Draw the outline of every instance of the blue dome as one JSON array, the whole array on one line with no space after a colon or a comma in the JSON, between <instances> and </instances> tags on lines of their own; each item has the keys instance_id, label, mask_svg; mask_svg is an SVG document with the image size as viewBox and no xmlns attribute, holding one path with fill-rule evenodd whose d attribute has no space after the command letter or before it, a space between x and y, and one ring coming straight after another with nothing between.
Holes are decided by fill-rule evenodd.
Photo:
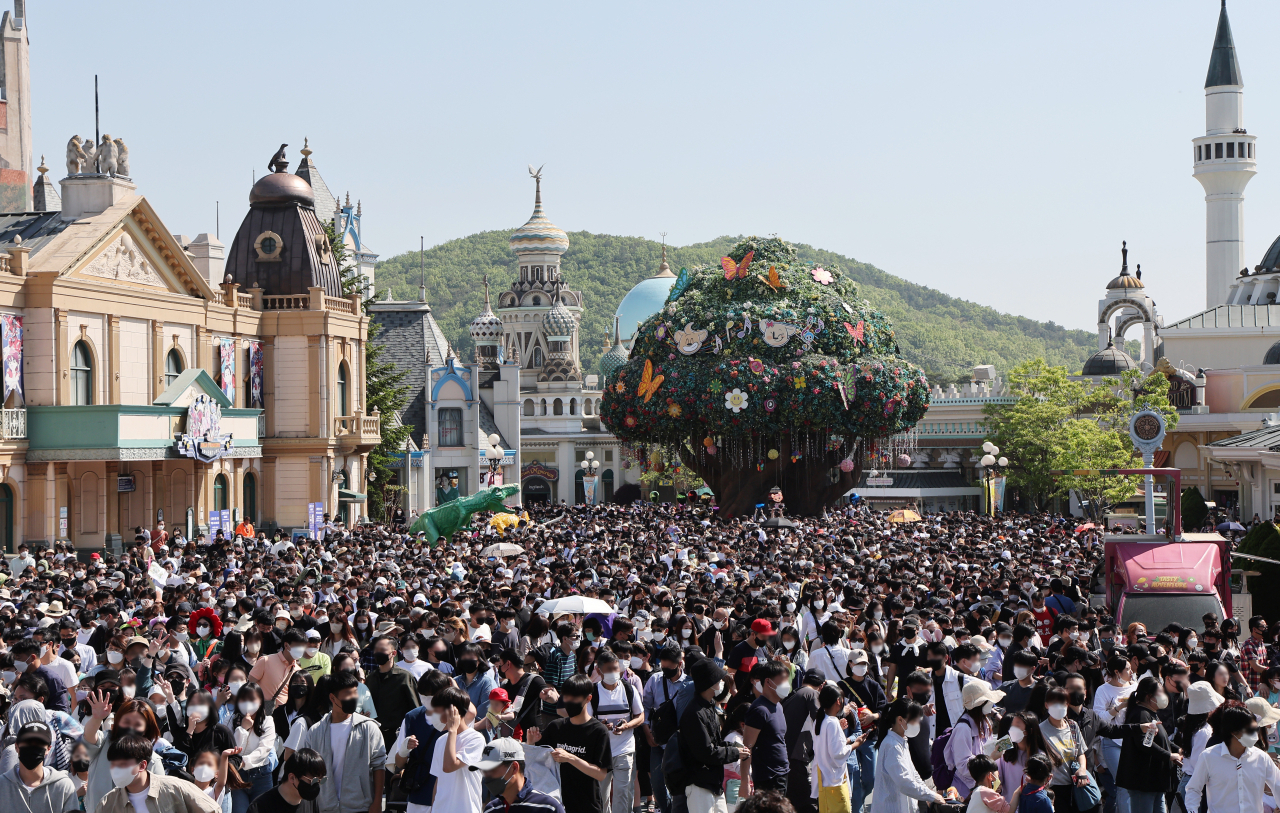
<instances>
[{"instance_id":1,"label":"blue dome","mask_svg":"<svg viewBox=\"0 0 1280 813\"><path fill-rule=\"evenodd\" d=\"M664 306L670 291L676 280L675 275L665 276L661 275L646 279L637 284L622 300L615 313L620 322L621 330L628 331L621 336L628 341L634 336L637 325L656 313Z\"/></svg>"}]
</instances>

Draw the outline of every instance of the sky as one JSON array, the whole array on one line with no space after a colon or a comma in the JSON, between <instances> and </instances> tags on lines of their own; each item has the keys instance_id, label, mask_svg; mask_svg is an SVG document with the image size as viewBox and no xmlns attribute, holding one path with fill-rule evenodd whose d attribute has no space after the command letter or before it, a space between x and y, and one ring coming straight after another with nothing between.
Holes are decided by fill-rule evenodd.
<instances>
[{"instance_id":1,"label":"sky","mask_svg":"<svg viewBox=\"0 0 1280 813\"><path fill-rule=\"evenodd\" d=\"M384 258L485 230L513 228L528 219L534 194L526 166L543 164L546 212L560 228L695 243L726 234L771 234L845 254L912 281L1011 313L1092 331L1105 283L1118 273L1123 239L1167 324L1204 308L1204 191L1192 177L1192 137L1204 134L1204 82L1218 14L1218 0L1044 3L842 2L453 3L403 2L112 2L110 13L66 13L66 4L28 0L35 152L62 178L66 141L93 132L93 76L99 75L102 130L129 143L132 176L172 232L192 235L217 229L228 245L247 209L248 188L283 141L295 170L304 136L329 187L362 202L365 243ZM1229 11L1245 85L1244 126L1258 137L1258 173L1245 193L1245 253L1252 267L1280 231L1280 157L1270 162L1269 144L1280 143L1280 73L1263 69L1280 24L1280 3L1230 0Z\"/></svg>"}]
</instances>

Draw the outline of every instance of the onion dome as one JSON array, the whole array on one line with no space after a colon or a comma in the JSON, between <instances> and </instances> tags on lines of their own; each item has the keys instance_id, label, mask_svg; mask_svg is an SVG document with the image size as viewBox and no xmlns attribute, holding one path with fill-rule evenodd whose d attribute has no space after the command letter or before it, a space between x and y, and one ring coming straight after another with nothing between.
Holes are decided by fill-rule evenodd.
<instances>
[{"instance_id":1,"label":"onion dome","mask_svg":"<svg viewBox=\"0 0 1280 813\"><path fill-rule=\"evenodd\" d=\"M477 342L493 343L499 340L503 332L503 324L500 318L496 316L491 308L487 275L484 276L485 304L483 312L469 323L469 331L473 340Z\"/></svg>"},{"instance_id":2,"label":"onion dome","mask_svg":"<svg viewBox=\"0 0 1280 813\"><path fill-rule=\"evenodd\" d=\"M620 338L620 320L615 315L615 330L612 345L602 356L599 362L599 368L602 378L607 381L622 367L626 364L629 358L629 353L625 345Z\"/></svg>"},{"instance_id":3,"label":"onion dome","mask_svg":"<svg viewBox=\"0 0 1280 813\"><path fill-rule=\"evenodd\" d=\"M1122 350L1115 347L1113 342L1109 341L1106 348L1097 352L1086 361L1082 370L1082 376L1108 376L1117 375L1127 370L1135 369L1139 366L1136 361Z\"/></svg>"},{"instance_id":4,"label":"onion dome","mask_svg":"<svg viewBox=\"0 0 1280 813\"><path fill-rule=\"evenodd\" d=\"M296 203L309 207L315 207L315 195L311 186L302 177L282 170L265 175L252 186L249 197L250 206L265 205L280 205Z\"/></svg>"},{"instance_id":5,"label":"onion dome","mask_svg":"<svg viewBox=\"0 0 1280 813\"><path fill-rule=\"evenodd\" d=\"M533 174L536 182L535 206L532 216L525 224L515 231L510 239L509 245L515 253L542 253L563 254L569 248L569 241L566 233L547 218L543 210L540 194L540 170Z\"/></svg>"},{"instance_id":6,"label":"onion dome","mask_svg":"<svg viewBox=\"0 0 1280 813\"><path fill-rule=\"evenodd\" d=\"M1122 241L1122 268L1119 275L1108 283L1106 287L1109 290L1142 289L1146 287L1140 278L1140 265L1138 266L1139 270L1139 276L1130 275L1127 268L1127 241Z\"/></svg>"},{"instance_id":7,"label":"onion dome","mask_svg":"<svg viewBox=\"0 0 1280 813\"><path fill-rule=\"evenodd\" d=\"M677 278L666 261L665 248L664 244L662 261L658 274L641 281L626 294L615 311L615 319L627 322L628 325L638 325L660 310L664 306ZM634 332L627 337L633 338Z\"/></svg>"},{"instance_id":8,"label":"onion dome","mask_svg":"<svg viewBox=\"0 0 1280 813\"><path fill-rule=\"evenodd\" d=\"M549 341L569 341L577 327L575 318L565 305L563 301L558 299L553 307L543 316L543 331Z\"/></svg>"},{"instance_id":9,"label":"onion dome","mask_svg":"<svg viewBox=\"0 0 1280 813\"><path fill-rule=\"evenodd\" d=\"M1280 364L1280 341L1278 341L1269 348L1265 355L1262 363L1265 365L1271 365Z\"/></svg>"}]
</instances>

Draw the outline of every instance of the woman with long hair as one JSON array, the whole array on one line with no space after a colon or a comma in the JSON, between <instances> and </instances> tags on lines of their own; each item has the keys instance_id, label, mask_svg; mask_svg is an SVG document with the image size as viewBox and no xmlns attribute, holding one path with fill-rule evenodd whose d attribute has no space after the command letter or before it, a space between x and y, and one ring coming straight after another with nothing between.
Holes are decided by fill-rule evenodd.
<instances>
[{"instance_id":1,"label":"woman with long hair","mask_svg":"<svg viewBox=\"0 0 1280 813\"><path fill-rule=\"evenodd\" d=\"M779 631L779 640L781 647L781 654L785 655L794 667L798 682L806 667L809 657L802 643L801 633L793 626L786 626Z\"/></svg>"},{"instance_id":2,"label":"woman with long hair","mask_svg":"<svg viewBox=\"0 0 1280 813\"><path fill-rule=\"evenodd\" d=\"M1232 687L1230 671L1226 664L1216 660L1210 660L1205 667L1205 679L1212 687L1215 692L1230 700L1243 700Z\"/></svg>"},{"instance_id":3,"label":"woman with long hair","mask_svg":"<svg viewBox=\"0 0 1280 813\"><path fill-rule=\"evenodd\" d=\"M529 651L547 643L555 645L554 635L550 633L549 621L545 615L534 614L530 619L520 640L517 649L518 654L523 658Z\"/></svg>"},{"instance_id":4,"label":"woman with long hair","mask_svg":"<svg viewBox=\"0 0 1280 813\"><path fill-rule=\"evenodd\" d=\"M1120 758L1115 780L1117 787L1119 808L1134 813L1164 813L1164 796L1173 785L1174 766L1182 764L1182 756L1170 742L1162 725L1157 725L1152 742L1148 745L1145 741L1146 734L1139 730L1127 730L1123 739ZM1158 711L1168 706L1169 700L1159 679L1149 676L1139 681L1125 708L1123 721L1131 726L1153 722L1160 723Z\"/></svg>"},{"instance_id":5,"label":"woman with long hair","mask_svg":"<svg viewBox=\"0 0 1280 813\"><path fill-rule=\"evenodd\" d=\"M917 801L940 803L944 801L943 797L927 786L914 766L907 741L919 734L923 717L923 706L911 700L902 698L893 703L878 721L876 742L877 756L873 800L868 813L914 813Z\"/></svg>"},{"instance_id":6,"label":"woman with long hair","mask_svg":"<svg viewBox=\"0 0 1280 813\"><path fill-rule=\"evenodd\" d=\"M115 787L111 774L111 762L108 757L109 743L129 734L138 734L154 744L160 737L160 727L150 706L146 701L130 699L119 703L113 713L113 694L98 689L89 695L91 714L85 721L83 738L90 760L86 784L87 790L83 800L86 813L94 813L103 797ZM165 772L160 757L153 752L147 769L152 773L162 776ZM110 732L102 730L103 723L114 713L114 721Z\"/></svg>"},{"instance_id":7,"label":"woman with long hair","mask_svg":"<svg viewBox=\"0 0 1280 813\"><path fill-rule=\"evenodd\" d=\"M999 701L1004 698L1006 692L991 689L985 682L974 680L965 684L962 691L963 712L953 724L949 745L951 753L950 763L955 767L953 784L962 797L969 797L974 787L974 781L967 764L975 757L986 753L988 746L995 738L988 716Z\"/></svg>"},{"instance_id":8,"label":"woman with long hair","mask_svg":"<svg viewBox=\"0 0 1280 813\"><path fill-rule=\"evenodd\" d=\"M276 707L272 714L275 729L278 733L275 748L279 764L284 764L299 748L309 728L319 721L320 715L314 715L312 699L314 685L309 673L300 671L290 677L288 693L288 701Z\"/></svg>"},{"instance_id":9,"label":"woman with long hair","mask_svg":"<svg viewBox=\"0 0 1280 813\"><path fill-rule=\"evenodd\" d=\"M1056 813L1083 813L1076 804L1074 789L1090 783L1086 753L1087 745L1077 723L1068 719L1069 697L1066 689L1054 685L1046 692L1045 701L1047 717L1039 726L1053 767L1049 783L1053 792Z\"/></svg>"},{"instance_id":10,"label":"woman with long hair","mask_svg":"<svg viewBox=\"0 0 1280 813\"><path fill-rule=\"evenodd\" d=\"M812 713L807 723L813 729L813 771L810 796L818 800L819 813L852 813L850 786L846 761L866 737L865 733L851 741L846 734L849 722L841 717L845 704L842 691L827 683L819 692L817 708Z\"/></svg>"},{"instance_id":11,"label":"woman with long hair","mask_svg":"<svg viewBox=\"0 0 1280 813\"><path fill-rule=\"evenodd\" d=\"M252 800L274 787L271 778L271 768L276 738L274 721L264 708L265 698L258 684L250 682L241 687L236 698L236 709L232 718L235 746L241 749L240 778L248 787L232 791L232 813L246 813Z\"/></svg>"},{"instance_id":12,"label":"woman with long hair","mask_svg":"<svg viewBox=\"0 0 1280 813\"><path fill-rule=\"evenodd\" d=\"M1040 722L1035 715L1024 710L1010 715L1005 715L998 724L996 734L998 739L1008 737L1011 745L1000 757L997 764L1000 778L1001 791L1007 801L1012 799L1013 792L1021 786L1024 780L1027 761L1033 756L1047 754L1047 749L1040 728Z\"/></svg>"},{"instance_id":13,"label":"woman with long hair","mask_svg":"<svg viewBox=\"0 0 1280 813\"><path fill-rule=\"evenodd\" d=\"M360 645L350 624L341 612L330 612L329 632L322 642L322 650L332 658L338 654L344 646L349 645L359 650Z\"/></svg>"},{"instance_id":14,"label":"woman with long hair","mask_svg":"<svg viewBox=\"0 0 1280 813\"><path fill-rule=\"evenodd\" d=\"M212 693L205 691L196 691L188 698L184 721L181 714L171 705L165 705L168 719L168 730L173 738L173 745L191 759L200 751L210 747L220 752L235 746L234 738L230 728L217 722L216 709Z\"/></svg>"},{"instance_id":15,"label":"woman with long hair","mask_svg":"<svg viewBox=\"0 0 1280 813\"><path fill-rule=\"evenodd\" d=\"M806 650L821 640L820 627L831 615L827 609L825 590L820 582L810 581L802 585L798 603L797 614L799 621L799 639Z\"/></svg>"},{"instance_id":16,"label":"woman with long hair","mask_svg":"<svg viewBox=\"0 0 1280 813\"><path fill-rule=\"evenodd\" d=\"M1184 801L1186 787L1212 734L1212 727L1208 721L1213 712L1224 703L1224 698L1219 694L1204 680L1190 685L1186 692L1188 704L1186 716L1177 721L1177 729L1174 742L1185 756L1177 792L1180 801Z\"/></svg>"}]
</instances>

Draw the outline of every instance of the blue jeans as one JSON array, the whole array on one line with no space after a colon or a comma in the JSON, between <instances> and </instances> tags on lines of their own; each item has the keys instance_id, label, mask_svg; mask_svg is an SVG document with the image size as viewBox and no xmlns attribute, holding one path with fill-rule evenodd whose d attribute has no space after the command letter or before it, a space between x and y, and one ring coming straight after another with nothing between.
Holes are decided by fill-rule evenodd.
<instances>
[{"instance_id":1,"label":"blue jeans","mask_svg":"<svg viewBox=\"0 0 1280 813\"><path fill-rule=\"evenodd\" d=\"M662 765L664 750L663 746L652 746L650 750L650 784L653 793L655 808L663 813L672 813L670 798L666 788ZM241 811L234 811L234 813L241 813Z\"/></svg>"},{"instance_id":2,"label":"blue jeans","mask_svg":"<svg viewBox=\"0 0 1280 813\"><path fill-rule=\"evenodd\" d=\"M232 813L246 813L252 801L262 794L272 789L271 768L265 765L257 768L239 771L241 778L250 784L249 788L231 791Z\"/></svg>"},{"instance_id":3,"label":"blue jeans","mask_svg":"<svg viewBox=\"0 0 1280 813\"><path fill-rule=\"evenodd\" d=\"M1130 790L1123 788L1118 788L1118 804L1121 810L1131 813L1165 813L1164 794L1160 792L1147 792Z\"/></svg>"},{"instance_id":4,"label":"blue jeans","mask_svg":"<svg viewBox=\"0 0 1280 813\"><path fill-rule=\"evenodd\" d=\"M1097 772L1096 777L1103 795L1104 813L1118 813L1118 789L1115 784L1115 779L1118 769L1121 747L1104 738L1099 743L1103 765L1107 770Z\"/></svg>"},{"instance_id":5,"label":"blue jeans","mask_svg":"<svg viewBox=\"0 0 1280 813\"><path fill-rule=\"evenodd\" d=\"M876 751L871 741L867 741L852 753L847 760L851 799L851 813L861 813L866 799L870 796L874 785Z\"/></svg>"}]
</instances>

